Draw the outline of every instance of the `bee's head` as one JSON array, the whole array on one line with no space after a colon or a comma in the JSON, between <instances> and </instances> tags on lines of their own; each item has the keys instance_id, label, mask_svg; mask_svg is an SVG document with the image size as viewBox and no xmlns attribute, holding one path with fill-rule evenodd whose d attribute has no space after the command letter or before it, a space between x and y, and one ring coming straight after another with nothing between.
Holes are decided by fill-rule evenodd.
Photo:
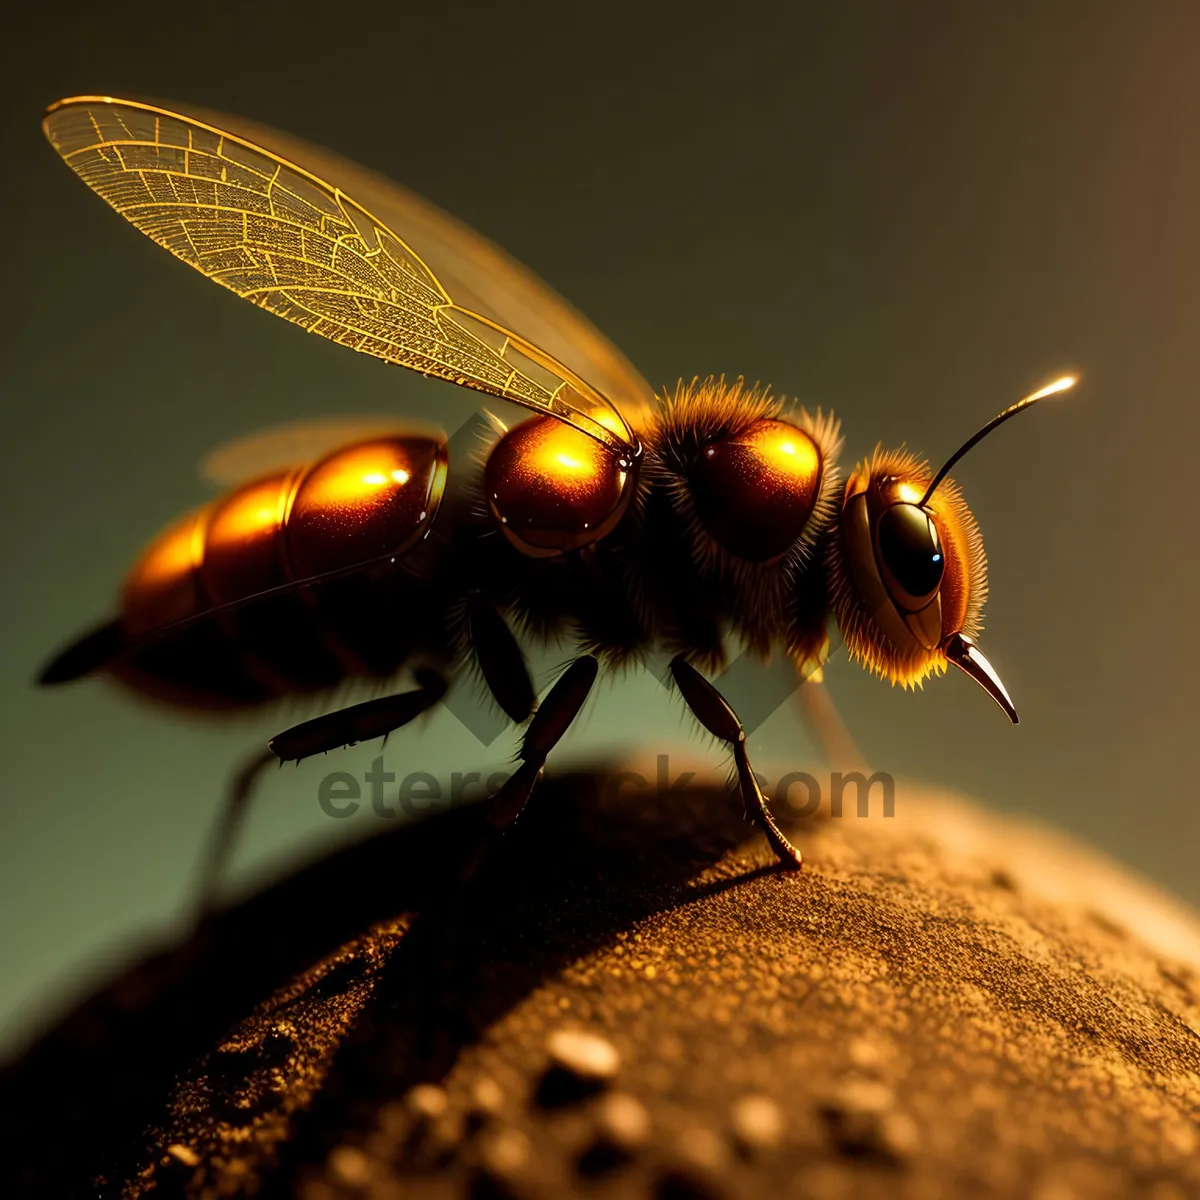
<instances>
[{"instance_id":1,"label":"bee's head","mask_svg":"<svg viewBox=\"0 0 1200 1200\"><path fill-rule=\"evenodd\" d=\"M830 540L828 565L834 614L850 654L880 676L907 686L916 686L932 673L944 671L948 662L945 646L950 638L977 636L987 589L986 559L978 526L955 483L944 480L926 503L922 500L934 474L930 466L904 451L877 450L871 461L858 465L847 482L838 524Z\"/></svg>"},{"instance_id":2,"label":"bee's head","mask_svg":"<svg viewBox=\"0 0 1200 1200\"><path fill-rule=\"evenodd\" d=\"M951 466L997 425L1044 397L1071 387L1076 380L1068 375L1004 411L965 443L935 475L928 464L903 451L876 450L871 462L860 464L848 479L839 516L828 543L828 567L833 612L850 654L873 672L895 683L913 687L953 663L977 681L1016 724L1017 713L1000 679L975 644L987 591L986 559L978 527L956 484L946 476Z\"/></svg>"}]
</instances>

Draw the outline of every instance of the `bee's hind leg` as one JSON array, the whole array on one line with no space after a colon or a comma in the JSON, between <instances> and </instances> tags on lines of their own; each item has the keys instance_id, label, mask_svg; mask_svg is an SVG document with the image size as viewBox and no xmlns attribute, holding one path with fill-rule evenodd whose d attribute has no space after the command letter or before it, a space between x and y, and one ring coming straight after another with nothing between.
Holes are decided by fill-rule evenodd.
<instances>
[{"instance_id":1,"label":"bee's hind leg","mask_svg":"<svg viewBox=\"0 0 1200 1200\"><path fill-rule=\"evenodd\" d=\"M345 746L382 737L407 724L442 699L447 689L445 677L439 671L420 667L415 673L418 687L409 691L367 701L301 723L275 736L269 743L270 752L281 762L296 761Z\"/></svg>"},{"instance_id":2,"label":"bee's hind leg","mask_svg":"<svg viewBox=\"0 0 1200 1200\"><path fill-rule=\"evenodd\" d=\"M214 827L208 841L196 890L195 903L196 922L200 923L212 915L215 907L217 887L256 786L267 767L276 764L278 760L269 748L263 748L247 758L230 780Z\"/></svg>"},{"instance_id":3,"label":"bee's hind leg","mask_svg":"<svg viewBox=\"0 0 1200 1200\"><path fill-rule=\"evenodd\" d=\"M741 794L747 817L754 820L761 828L783 866L795 869L802 865L802 856L781 830L769 811L748 759L745 731L736 713L718 690L680 655L671 661L671 671L677 686L693 714L708 732L732 747Z\"/></svg>"},{"instance_id":4,"label":"bee's hind leg","mask_svg":"<svg viewBox=\"0 0 1200 1200\"><path fill-rule=\"evenodd\" d=\"M254 790L266 766L301 759L347 745L380 737L408 723L438 702L446 692L447 682L440 672L422 667L415 672L418 688L348 707L299 724L272 738L267 748L246 761L232 779L205 855L197 893L197 920L202 921L213 913L217 888Z\"/></svg>"}]
</instances>

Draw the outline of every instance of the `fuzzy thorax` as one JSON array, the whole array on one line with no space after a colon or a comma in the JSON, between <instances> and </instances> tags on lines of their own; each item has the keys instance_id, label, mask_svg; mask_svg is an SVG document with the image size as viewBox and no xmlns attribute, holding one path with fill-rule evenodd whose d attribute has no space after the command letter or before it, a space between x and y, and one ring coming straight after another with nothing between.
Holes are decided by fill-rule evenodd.
<instances>
[{"instance_id":1,"label":"fuzzy thorax","mask_svg":"<svg viewBox=\"0 0 1200 1200\"><path fill-rule=\"evenodd\" d=\"M835 509L839 478L836 461L841 445L838 423L832 416L789 406L767 389L711 377L678 385L673 396L666 396L648 436L656 478L668 488L686 525L694 559L699 567L743 579L768 573L788 578L806 566Z\"/></svg>"}]
</instances>

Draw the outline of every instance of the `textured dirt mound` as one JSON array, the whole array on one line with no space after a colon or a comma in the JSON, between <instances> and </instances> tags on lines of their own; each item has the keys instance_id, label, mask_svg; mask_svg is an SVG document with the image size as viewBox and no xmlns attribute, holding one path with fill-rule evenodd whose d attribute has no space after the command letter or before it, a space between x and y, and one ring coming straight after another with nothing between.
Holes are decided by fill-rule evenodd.
<instances>
[{"instance_id":1,"label":"textured dirt mound","mask_svg":"<svg viewBox=\"0 0 1200 1200\"><path fill-rule=\"evenodd\" d=\"M673 796L605 796L582 775L556 780L465 887L452 882L479 831L479 812L465 809L343 852L222 916L204 938L143 963L98 993L0 1079L7 1157L28 1194L108 1193L116 1195L488 1196L1006 1196L1058 1200L1142 1194L1165 1200L1200 1193L1200 921L1090 852L921 789L899 789L895 818L816 817L795 830L809 862L802 874L781 873L716 785Z\"/></svg>"}]
</instances>

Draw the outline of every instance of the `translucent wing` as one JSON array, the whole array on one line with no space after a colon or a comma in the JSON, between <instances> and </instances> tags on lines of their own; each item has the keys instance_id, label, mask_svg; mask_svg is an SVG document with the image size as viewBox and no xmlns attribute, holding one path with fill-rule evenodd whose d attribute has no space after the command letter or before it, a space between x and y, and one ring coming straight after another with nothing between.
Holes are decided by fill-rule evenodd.
<instances>
[{"instance_id":1,"label":"translucent wing","mask_svg":"<svg viewBox=\"0 0 1200 1200\"><path fill-rule=\"evenodd\" d=\"M633 425L654 407L653 389L630 362L592 323L522 264L475 231L406 188L332 152L241 118L204 112L189 106L192 118L228 130L248 143L269 147L275 155L303 166L349 195L407 241L458 304L522 335L598 389Z\"/></svg>"},{"instance_id":2,"label":"translucent wing","mask_svg":"<svg viewBox=\"0 0 1200 1200\"><path fill-rule=\"evenodd\" d=\"M208 454L201 463L201 473L204 479L225 487L235 486L256 477L307 464L343 446L381 436L423 434L436 437L443 436L442 431L432 424L427 425L414 419L387 414L372 415L345 415L294 421L259 430L227 442Z\"/></svg>"},{"instance_id":3,"label":"translucent wing","mask_svg":"<svg viewBox=\"0 0 1200 1200\"><path fill-rule=\"evenodd\" d=\"M479 308L529 318L541 313L542 332L575 348L581 365L614 381L623 401L638 408L648 392L644 382L588 323L506 256L415 197L334 156L275 133L222 117L190 116L138 101L80 96L51 107L43 127L54 148L88 185L147 236L215 282L314 333L376 357L554 415L621 452L636 440L618 405L572 369ZM391 213L397 228L361 198L369 194ZM429 264L440 260L444 281Z\"/></svg>"}]
</instances>

